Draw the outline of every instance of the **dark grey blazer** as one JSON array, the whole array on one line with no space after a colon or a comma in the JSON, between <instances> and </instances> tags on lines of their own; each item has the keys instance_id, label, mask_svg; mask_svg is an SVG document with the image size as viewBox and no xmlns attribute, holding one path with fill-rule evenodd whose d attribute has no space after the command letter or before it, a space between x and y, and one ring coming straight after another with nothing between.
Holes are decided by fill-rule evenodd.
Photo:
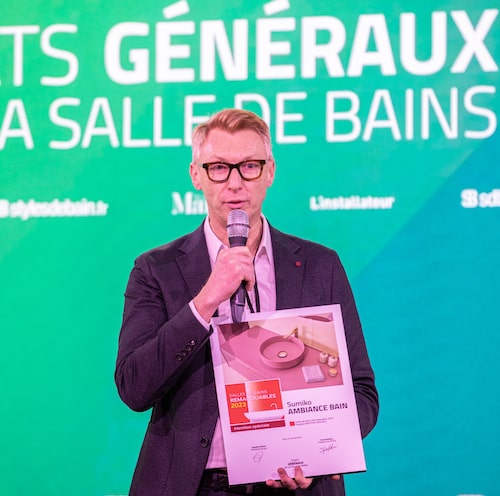
<instances>
[{"instance_id":1,"label":"dark grey blazer","mask_svg":"<svg viewBox=\"0 0 500 496\"><path fill-rule=\"evenodd\" d=\"M207 280L211 270L203 229L201 225L197 230L170 243L147 252L138 257L132 270L125 294L125 305L115 375L116 384L121 398L132 410L141 411L154 408L137 464L129 496L195 496L206 463L218 413L212 365L208 340L209 334L193 315L188 304ZM366 436L375 425L378 412L378 397L353 296L344 270L336 253L326 247L282 233L271 227L276 279L277 309L341 303L362 434ZM339 496L344 494L343 482L324 478L310 491L297 490L296 494Z\"/></svg>"}]
</instances>

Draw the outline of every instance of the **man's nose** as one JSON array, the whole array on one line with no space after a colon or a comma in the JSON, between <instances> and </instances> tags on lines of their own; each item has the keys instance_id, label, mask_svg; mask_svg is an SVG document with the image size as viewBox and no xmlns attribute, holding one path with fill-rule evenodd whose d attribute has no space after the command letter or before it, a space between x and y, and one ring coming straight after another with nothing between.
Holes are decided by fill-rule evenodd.
<instances>
[{"instance_id":1,"label":"man's nose","mask_svg":"<svg viewBox=\"0 0 500 496\"><path fill-rule=\"evenodd\" d=\"M240 188L242 184L243 179L240 174L238 170L235 168L231 170L229 177L227 181L230 188Z\"/></svg>"}]
</instances>

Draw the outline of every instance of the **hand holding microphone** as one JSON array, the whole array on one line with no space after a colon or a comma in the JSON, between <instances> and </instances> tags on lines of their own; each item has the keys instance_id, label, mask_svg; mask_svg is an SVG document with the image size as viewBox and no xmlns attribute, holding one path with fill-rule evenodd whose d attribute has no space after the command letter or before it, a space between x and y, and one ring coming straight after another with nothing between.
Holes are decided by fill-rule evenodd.
<instances>
[{"instance_id":1,"label":"hand holding microphone","mask_svg":"<svg viewBox=\"0 0 500 496\"><path fill-rule=\"evenodd\" d=\"M249 232L248 217L245 211L239 210L233 210L228 214L227 227L230 249L220 250L210 276L207 282L198 294L193 300L198 313L208 322L222 302L229 299L237 299L239 308L245 297L245 290L251 290L255 282L255 275L252 255L246 244ZM244 310L241 306L236 317Z\"/></svg>"},{"instance_id":2,"label":"hand holding microphone","mask_svg":"<svg viewBox=\"0 0 500 496\"><path fill-rule=\"evenodd\" d=\"M227 230L230 247L246 246L250 227L248 216L245 211L236 209L229 213L227 221ZM238 288L230 298L232 318L234 322L241 322L242 316L244 310L246 290L245 291L246 281L242 280Z\"/></svg>"}]
</instances>

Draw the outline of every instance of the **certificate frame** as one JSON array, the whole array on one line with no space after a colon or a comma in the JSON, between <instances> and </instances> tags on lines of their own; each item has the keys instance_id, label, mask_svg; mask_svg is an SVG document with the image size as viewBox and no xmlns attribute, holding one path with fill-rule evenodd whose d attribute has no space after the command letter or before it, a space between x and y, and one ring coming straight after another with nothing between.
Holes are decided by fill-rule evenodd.
<instances>
[{"instance_id":1,"label":"certificate frame","mask_svg":"<svg viewBox=\"0 0 500 496\"><path fill-rule=\"evenodd\" d=\"M230 485L245 484L280 478L276 469L283 467L292 474L295 466L301 466L306 477L366 471L366 465L340 304L335 304L248 314L244 314L244 322L234 323L223 317L213 319L210 341L223 439Z\"/></svg>"}]
</instances>

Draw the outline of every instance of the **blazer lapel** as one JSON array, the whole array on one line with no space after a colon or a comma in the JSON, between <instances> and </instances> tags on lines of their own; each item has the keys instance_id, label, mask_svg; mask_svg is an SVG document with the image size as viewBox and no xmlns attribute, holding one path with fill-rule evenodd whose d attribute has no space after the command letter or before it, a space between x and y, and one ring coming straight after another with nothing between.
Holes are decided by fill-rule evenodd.
<instances>
[{"instance_id":1,"label":"blazer lapel","mask_svg":"<svg viewBox=\"0 0 500 496\"><path fill-rule=\"evenodd\" d=\"M276 285L276 302L277 310L300 307L302 298L302 290L305 262L301 255L301 250L300 245L287 236L270 226L275 269Z\"/></svg>"},{"instance_id":2,"label":"blazer lapel","mask_svg":"<svg viewBox=\"0 0 500 496\"><path fill-rule=\"evenodd\" d=\"M202 224L200 227L187 236L184 242L179 248L179 254L177 261L180 270L184 278L186 285L189 289L190 295L192 299L200 290L207 280L210 275L211 271L209 256L207 248Z\"/></svg>"}]
</instances>

